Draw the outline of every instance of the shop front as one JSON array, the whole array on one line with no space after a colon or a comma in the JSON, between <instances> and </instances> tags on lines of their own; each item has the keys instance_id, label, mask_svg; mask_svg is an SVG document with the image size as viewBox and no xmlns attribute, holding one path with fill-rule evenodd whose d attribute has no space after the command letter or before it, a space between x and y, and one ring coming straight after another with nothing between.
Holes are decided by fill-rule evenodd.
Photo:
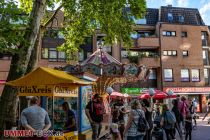
<instances>
[{"instance_id":1,"label":"shop front","mask_svg":"<svg viewBox=\"0 0 210 140\"><path fill-rule=\"evenodd\" d=\"M126 88L124 87L120 89L121 94L122 93L125 93L131 96L132 97L136 97L145 92L149 91L149 88Z\"/></svg>"},{"instance_id":2,"label":"shop front","mask_svg":"<svg viewBox=\"0 0 210 140\"><path fill-rule=\"evenodd\" d=\"M92 92L92 82L88 82L75 77L68 74L64 72L51 69L47 68L40 67L25 76L13 81L5 83L9 85L14 86L18 89L19 96L26 96L28 97L33 96L37 96L41 97L42 101L42 107L45 108L49 115L52 125L50 129L56 132L62 132L63 136L56 136L54 135L47 138L50 140L63 140L68 139L75 140L79 139L79 133L86 130L90 129L89 123L84 113L84 109L86 104L89 100L91 96ZM67 102L70 104L71 108L76 115L78 131L70 132L66 131L64 127L66 115L62 108L62 103Z\"/></svg>"},{"instance_id":3,"label":"shop front","mask_svg":"<svg viewBox=\"0 0 210 140\"><path fill-rule=\"evenodd\" d=\"M168 92L170 90L174 92L174 94L182 96L183 95L187 97L187 98L192 100L196 102L197 104L197 112L202 113L202 112L206 112L207 108L207 99L210 94L210 87L167 87L163 88L163 90L164 92Z\"/></svg>"}]
</instances>

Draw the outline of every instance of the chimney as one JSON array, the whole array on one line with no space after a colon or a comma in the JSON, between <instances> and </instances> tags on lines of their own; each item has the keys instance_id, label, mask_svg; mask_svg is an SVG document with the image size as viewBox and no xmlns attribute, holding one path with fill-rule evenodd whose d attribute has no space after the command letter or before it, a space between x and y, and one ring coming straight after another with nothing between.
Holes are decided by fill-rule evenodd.
<instances>
[{"instance_id":1,"label":"chimney","mask_svg":"<svg viewBox=\"0 0 210 140\"><path fill-rule=\"evenodd\" d=\"M172 7L171 3L170 5L169 3L168 7Z\"/></svg>"}]
</instances>

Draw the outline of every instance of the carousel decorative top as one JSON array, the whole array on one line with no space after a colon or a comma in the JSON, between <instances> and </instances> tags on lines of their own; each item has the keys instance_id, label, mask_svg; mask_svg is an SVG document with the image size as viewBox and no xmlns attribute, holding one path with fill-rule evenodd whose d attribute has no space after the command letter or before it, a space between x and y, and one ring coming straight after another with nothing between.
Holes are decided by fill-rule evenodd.
<instances>
[{"instance_id":1,"label":"carousel decorative top","mask_svg":"<svg viewBox=\"0 0 210 140\"><path fill-rule=\"evenodd\" d=\"M108 52L102 51L102 49L99 49L92 54L92 55L79 65L84 66L88 64L100 65L103 64L101 65L106 65L114 63L115 64L122 65L119 61L107 53Z\"/></svg>"},{"instance_id":2,"label":"carousel decorative top","mask_svg":"<svg viewBox=\"0 0 210 140\"><path fill-rule=\"evenodd\" d=\"M75 65L68 65L62 68L61 70L65 71L71 74L76 74L84 72L87 72L95 75L99 77L97 83L97 85L94 85L94 89L101 94L105 94L106 92L106 87L111 86L115 84L119 84L130 83L136 82L140 80L146 80L148 77L150 73L150 69L149 69L145 66L136 66L138 65L132 63L128 64L123 64L121 63L116 59L101 49L98 49L97 51L92 54L92 55L79 65L73 66Z\"/></svg>"}]
</instances>

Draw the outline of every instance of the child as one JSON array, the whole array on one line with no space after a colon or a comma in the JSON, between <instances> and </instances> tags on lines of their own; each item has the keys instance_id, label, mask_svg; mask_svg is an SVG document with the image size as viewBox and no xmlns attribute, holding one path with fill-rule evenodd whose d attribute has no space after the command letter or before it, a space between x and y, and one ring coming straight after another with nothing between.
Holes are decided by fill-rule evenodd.
<instances>
[{"instance_id":1,"label":"child","mask_svg":"<svg viewBox=\"0 0 210 140\"><path fill-rule=\"evenodd\" d=\"M189 112L186 116L185 123L185 127L186 133L185 140L187 140L189 135L189 139L190 140L191 140L192 124L192 117L190 113Z\"/></svg>"},{"instance_id":2,"label":"child","mask_svg":"<svg viewBox=\"0 0 210 140\"><path fill-rule=\"evenodd\" d=\"M114 123L112 123L111 126L111 132L113 136L113 140L122 140L121 137L120 133L118 129L118 124Z\"/></svg>"}]
</instances>

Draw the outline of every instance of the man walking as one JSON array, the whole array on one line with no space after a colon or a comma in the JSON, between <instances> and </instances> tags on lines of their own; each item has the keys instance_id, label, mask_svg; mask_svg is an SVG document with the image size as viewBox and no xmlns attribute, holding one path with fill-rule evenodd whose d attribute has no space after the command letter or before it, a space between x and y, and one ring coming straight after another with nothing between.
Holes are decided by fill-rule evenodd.
<instances>
[{"instance_id":1,"label":"man walking","mask_svg":"<svg viewBox=\"0 0 210 140\"><path fill-rule=\"evenodd\" d=\"M103 121L104 108L103 103L101 100L101 96L100 98L99 94L95 94L93 100L88 103L86 107L86 114L88 118L92 128L92 140L99 140L99 138L102 126L101 122Z\"/></svg>"},{"instance_id":2,"label":"man walking","mask_svg":"<svg viewBox=\"0 0 210 140\"><path fill-rule=\"evenodd\" d=\"M45 131L49 129L51 127L51 123L47 112L42 108L39 105L38 107L39 101L38 97L33 97L30 101L30 107L27 108L22 111L21 116L21 123L24 128L28 130L30 130L34 132L37 130L41 130ZM27 139L34 140L32 139L40 140L44 140L48 139L45 137L35 137L33 138L29 138Z\"/></svg>"}]
</instances>

